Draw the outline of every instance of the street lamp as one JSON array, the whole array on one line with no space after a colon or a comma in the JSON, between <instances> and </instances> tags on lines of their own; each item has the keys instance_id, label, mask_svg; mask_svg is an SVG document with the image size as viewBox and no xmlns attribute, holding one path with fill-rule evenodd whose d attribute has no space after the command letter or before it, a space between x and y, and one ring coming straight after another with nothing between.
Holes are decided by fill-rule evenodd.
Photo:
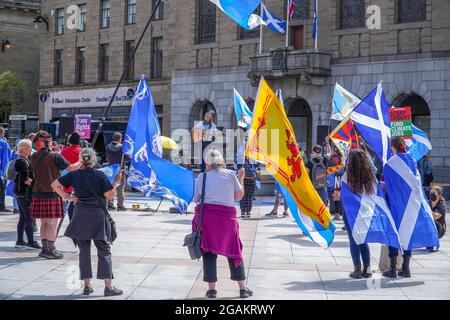
<instances>
[{"instance_id":1,"label":"street lamp","mask_svg":"<svg viewBox=\"0 0 450 320\"><path fill-rule=\"evenodd\" d=\"M49 25L48 21L45 17L41 16L36 16L33 21L33 22L35 25L37 29L37 24L40 23L44 22L46 26L46 32L50 31L49 30Z\"/></svg>"},{"instance_id":2,"label":"street lamp","mask_svg":"<svg viewBox=\"0 0 450 320\"><path fill-rule=\"evenodd\" d=\"M9 50L12 46L12 45L9 40L5 39L7 40L2 40L1 43L1 52L3 53L7 50Z\"/></svg>"}]
</instances>

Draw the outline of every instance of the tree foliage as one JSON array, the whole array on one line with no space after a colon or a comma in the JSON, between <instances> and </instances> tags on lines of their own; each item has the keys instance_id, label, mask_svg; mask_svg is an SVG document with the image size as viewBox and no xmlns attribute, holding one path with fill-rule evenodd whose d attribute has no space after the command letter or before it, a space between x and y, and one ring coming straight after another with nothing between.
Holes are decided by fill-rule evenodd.
<instances>
[{"instance_id":1,"label":"tree foliage","mask_svg":"<svg viewBox=\"0 0 450 320\"><path fill-rule=\"evenodd\" d=\"M0 117L3 122L7 122L11 113L12 112L21 111L23 108L23 99L27 91L26 83L22 80L20 76L10 71L6 71L0 74Z\"/></svg>"}]
</instances>

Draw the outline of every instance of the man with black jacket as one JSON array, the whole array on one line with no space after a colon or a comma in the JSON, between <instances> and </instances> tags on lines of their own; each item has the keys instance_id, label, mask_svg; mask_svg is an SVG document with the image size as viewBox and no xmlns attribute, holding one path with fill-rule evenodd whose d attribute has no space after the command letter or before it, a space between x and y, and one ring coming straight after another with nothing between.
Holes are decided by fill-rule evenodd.
<instances>
[{"instance_id":1,"label":"man with black jacket","mask_svg":"<svg viewBox=\"0 0 450 320\"><path fill-rule=\"evenodd\" d=\"M113 141L106 146L106 154L107 160L110 165L115 164L123 165L122 160L123 153L122 150L122 134L119 132L115 132L113 135ZM124 205L124 195L126 179L125 173L122 177L121 182L117 189L117 211L125 211L128 209ZM108 204L108 210L115 210L116 208L112 199ZM125 155L124 158L124 163L129 161L129 157Z\"/></svg>"}]
</instances>

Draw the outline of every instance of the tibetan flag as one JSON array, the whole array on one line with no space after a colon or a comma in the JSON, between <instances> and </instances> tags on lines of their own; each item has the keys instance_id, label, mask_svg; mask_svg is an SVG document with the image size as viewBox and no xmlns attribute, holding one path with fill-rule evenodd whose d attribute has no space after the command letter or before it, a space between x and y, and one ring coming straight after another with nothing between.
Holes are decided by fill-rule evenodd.
<instances>
[{"instance_id":1,"label":"tibetan flag","mask_svg":"<svg viewBox=\"0 0 450 320\"><path fill-rule=\"evenodd\" d=\"M255 160L260 161L266 164L266 170L284 187L285 187L294 199L297 206L302 212L326 228L330 228L330 213L314 188L308 174L296 142L294 131L288 119L282 104L265 80L262 78L259 86L246 152L246 156Z\"/></svg>"},{"instance_id":2,"label":"tibetan flag","mask_svg":"<svg viewBox=\"0 0 450 320\"><path fill-rule=\"evenodd\" d=\"M330 174L339 171L344 166L349 153L351 149L359 149L359 139L356 131L353 124L352 120L349 118L341 123L330 135L330 139L336 147L340 155L340 163L337 165L328 167L326 171Z\"/></svg>"}]
</instances>

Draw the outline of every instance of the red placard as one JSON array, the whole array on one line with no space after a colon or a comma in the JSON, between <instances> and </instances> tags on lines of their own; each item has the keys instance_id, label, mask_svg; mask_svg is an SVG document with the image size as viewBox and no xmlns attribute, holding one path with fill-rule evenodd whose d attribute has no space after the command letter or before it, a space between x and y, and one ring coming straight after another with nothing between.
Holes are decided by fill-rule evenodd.
<instances>
[{"instance_id":1,"label":"red placard","mask_svg":"<svg viewBox=\"0 0 450 320\"><path fill-rule=\"evenodd\" d=\"M411 107L409 106L404 106L406 107L389 108L390 120L391 122L408 121L412 121Z\"/></svg>"}]
</instances>

